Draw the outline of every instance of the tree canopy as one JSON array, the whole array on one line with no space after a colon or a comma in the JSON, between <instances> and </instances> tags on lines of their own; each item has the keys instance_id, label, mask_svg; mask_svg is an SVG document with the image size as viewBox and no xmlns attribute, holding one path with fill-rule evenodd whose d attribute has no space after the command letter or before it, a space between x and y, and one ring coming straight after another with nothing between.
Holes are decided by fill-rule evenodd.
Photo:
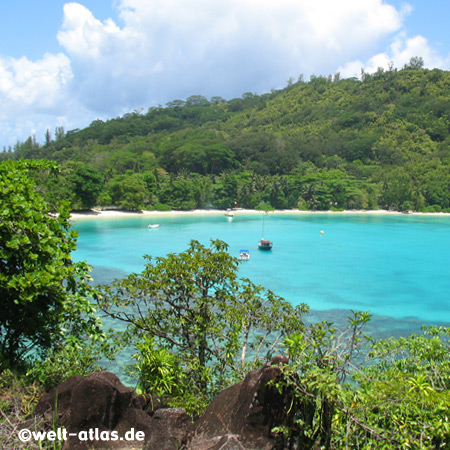
<instances>
[{"instance_id":1,"label":"tree canopy","mask_svg":"<svg viewBox=\"0 0 450 450\"><path fill-rule=\"evenodd\" d=\"M68 207L62 207L57 215L52 213L40 194L36 190L35 184L28 174L37 171L53 172L57 169L54 164L31 161L8 161L0 164L0 201L1 205L0 222L0 296L2 304L2 313L0 317L0 368L19 365L27 355L39 355L60 342L67 330L75 336L85 332L95 334L99 332L99 321L93 316L94 306L90 299L93 290L89 283L89 267L83 262L74 262L71 255L76 247L76 233L70 228Z\"/></svg>"},{"instance_id":2,"label":"tree canopy","mask_svg":"<svg viewBox=\"0 0 450 450\"><path fill-rule=\"evenodd\" d=\"M142 355L140 360L165 349L167 355L174 355L180 373L164 394L173 393L174 383L178 383L177 392L184 381L188 386L182 395L195 394L199 399L205 396L209 399L225 387L238 380L250 369L258 367L272 358L275 352L280 351L283 335L303 329L302 314L308 310L305 305L293 306L270 291L255 285L249 279L239 279L237 272L239 261L228 253L226 243L213 239L210 246L206 247L195 240L191 242L188 249L178 254L171 254L153 259L149 257L144 271L140 274L133 274L108 286L104 286L101 307L109 315L126 323L128 331L121 333L120 342L127 340L136 345ZM141 378L143 385L158 385L153 378ZM147 375L153 371L146 369L142 373Z\"/></svg>"}]
</instances>

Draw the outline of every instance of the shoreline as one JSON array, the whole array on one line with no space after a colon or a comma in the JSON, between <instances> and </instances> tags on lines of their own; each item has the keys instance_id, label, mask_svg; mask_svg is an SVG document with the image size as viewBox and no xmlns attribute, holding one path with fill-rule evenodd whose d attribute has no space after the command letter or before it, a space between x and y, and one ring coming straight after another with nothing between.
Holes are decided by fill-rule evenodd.
<instances>
[{"instance_id":1,"label":"shoreline","mask_svg":"<svg viewBox=\"0 0 450 450\"><path fill-rule=\"evenodd\" d=\"M123 217L154 217L187 216L224 215L227 210L218 210L214 209L208 210L201 210L201 209L186 211L157 211L143 210L139 212L135 212L118 210L102 210L94 209L89 212L77 212L71 213L70 218L75 220L80 219L114 218ZM357 214L380 215L400 215L423 216L434 216L438 217L445 216L450 216L450 213L434 212L427 213L417 212L404 212L384 210L352 210L334 211L330 210L324 211L309 211L293 209L291 210L274 210L269 212L270 214L285 215L295 215L310 214L314 215L321 214L338 214L347 215ZM264 212L260 210L244 209L232 209L233 215L243 215L260 214Z\"/></svg>"}]
</instances>

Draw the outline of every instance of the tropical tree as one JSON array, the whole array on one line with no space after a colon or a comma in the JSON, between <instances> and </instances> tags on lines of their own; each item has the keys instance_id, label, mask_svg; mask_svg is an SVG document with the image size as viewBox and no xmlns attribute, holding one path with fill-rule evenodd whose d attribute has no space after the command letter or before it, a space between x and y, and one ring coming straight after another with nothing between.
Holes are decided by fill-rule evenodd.
<instances>
[{"instance_id":1,"label":"tropical tree","mask_svg":"<svg viewBox=\"0 0 450 450\"><path fill-rule=\"evenodd\" d=\"M0 369L20 366L28 355L40 356L53 347L57 346L67 332L75 336L86 334L99 337L100 333L100 322L94 316L95 309L90 299L95 293L89 282L89 267L83 262L73 262L71 254L76 248L76 233L70 229L69 215L67 208L61 208L58 214L52 214L41 195L36 192L35 184L28 175L31 170L56 171L56 165L47 162L25 161L8 161L0 164L0 202L2 206L0 216L0 296L2 304L2 312L0 316Z\"/></svg>"},{"instance_id":2,"label":"tropical tree","mask_svg":"<svg viewBox=\"0 0 450 450\"><path fill-rule=\"evenodd\" d=\"M336 415L344 403L343 386L347 378L354 368L355 362L365 341L362 337L362 332L366 323L370 320L369 314L362 312L353 312L353 316L348 319L348 324L341 330L329 322L325 321L310 325L304 332L292 334L286 337L284 341L291 363L283 368L284 377L275 381L280 390L286 390L292 394L292 413L297 428L288 430L284 429L277 430L287 435L293 448L306 449L313 449L318 448L331 450L336 431L334 423Z\"/></svg>"},{"instance_id":3,"label":"tropical tree","mask_svg":"<svg viewBox=\"0 0 450 450\"><path fill-rule=\"evenodd\" d=\"M70 192L74 194L72 209L90 209L96 205L98 196L102 189L103 181L101 173L84 163L78 162L71 162L73 163L66 164L64 168L65 173L64 180L69 186Z\"/></svg>"},{"instance_id":4,"label":"tropical tree","mask_svg":"<svg viewBox=\"0 0 450 450\"><path fill-rule=\"evenodd\" d=\"M102 206L105 206L109 200L112 204L122 208L132 210L138 210L143 208L147 202L149 196L149 192L146 183L145 178L142 174L134 173L130 170L124 174L115 176L108 181L100 198Z\"/></svg>"},{"instance_id":5,"label":"tropical tree","mask_svg":"<svg viewBox=\"0 0 450 450\"><path fill-rule=\"evenodd\" d=\"M162 185L162 187L158 195L160 202L171 206L172 209L188 210L197 208L197 203L196 198L198 198L199 190L201 187L198 181L186 176L172 176L168 182Z\"/></svg>"},{"instance_id":6,"label":"tropical tree","mask_svg":"<svg viewBox=\"0 0 450 450\"><path fill-rule=\"evenodd\" d=\"M283 336L302 329L301 315L307 308L303 305L294 307L271 292L244 279L238 279L237 272L239 261L228 253L226 243L214 239L208 248L193 240L186 251L153 259L147 256L147 265L141 274L133 274L102 289L105 301L100 306L109 315L128 324L127 331L121 335L121 340L125 339L142 351L142 342L152 336L148 349L158 361L163 357L168 360L167 352L174 355L191 394L211 396L238 379L248 370L265 362L279 349ZM147 368L146 373L156 373ZM159 381L155 386L162 386Z\"/></svg>"}]
</instances>

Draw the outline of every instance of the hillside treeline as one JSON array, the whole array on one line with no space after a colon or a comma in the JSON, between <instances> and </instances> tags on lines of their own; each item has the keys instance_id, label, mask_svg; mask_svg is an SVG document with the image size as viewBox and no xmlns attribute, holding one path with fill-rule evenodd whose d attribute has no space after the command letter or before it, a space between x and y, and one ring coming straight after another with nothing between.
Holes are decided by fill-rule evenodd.
<instances>
[{"instance_id":1,"label":"hillside treeline","mask_svg":"<svg viewBox=\"0 0 450 450\"><path fill-rule=\"evenodd\" d=\"M2 159L46 159L56 161L61 169L58 176L35 175L46 200L55 205L66 199L74 210L111 206L128 209L177 209L246 207L297 208L315 210L342 209L383 209L429 211L450 211L450 71L421 69L420 58L415 58L401 70L380 70L371 75L362 73L361 79L341 79L339 75L311 77L310 82L290 80L284 89L261 95L246 93L240 98L228 100L193 95L185 100L175 100L164 106L150 108L147 112L137 111L106 121L95 120L86 129L66 131L59 126L53 134L47 131L44 144L39 144L33 136L0 154Z\"/></svg>"}]
</instances>

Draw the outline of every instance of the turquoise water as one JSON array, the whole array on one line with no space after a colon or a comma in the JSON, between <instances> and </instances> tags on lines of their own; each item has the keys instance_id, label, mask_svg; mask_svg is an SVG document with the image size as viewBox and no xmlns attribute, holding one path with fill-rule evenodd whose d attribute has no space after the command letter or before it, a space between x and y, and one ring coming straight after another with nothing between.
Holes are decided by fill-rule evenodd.
<instances>
[{"instance_id":1,"label":"turquoise water","mask_svg":"<svg viewBox=\"0 0 450 450\"><path fill-rule=\"evenodd\" d=\"M241 248L250 249L251 259L241 264L240 275L266 287L295 304L302 302L307 303L318 317L329 315L336 317L348 315L348 309L369 311L376 316L375 322L388 330L392 327L425 322L450 323L450 216L342 214L312 214L290 215L274 214L266 217L264 238L274 241L273 251L267 252L259 251L256 245L262 234L262 215L238 215L230 222L222 215L157 217L141 216L76 219L73 226L79 233L78 246L74 259L85 260L94 267L94 282L104 283L128 273L142 271L145 262L142 255L162 256L170 252L179 252L185 249L192 238L206 245L212 237L228 242L230 253L238 257ZM156 222L160 224L158 229L148 229L147 224ZM386 326L386 318L391 319Z\"/></svg>"}]
</instances>

